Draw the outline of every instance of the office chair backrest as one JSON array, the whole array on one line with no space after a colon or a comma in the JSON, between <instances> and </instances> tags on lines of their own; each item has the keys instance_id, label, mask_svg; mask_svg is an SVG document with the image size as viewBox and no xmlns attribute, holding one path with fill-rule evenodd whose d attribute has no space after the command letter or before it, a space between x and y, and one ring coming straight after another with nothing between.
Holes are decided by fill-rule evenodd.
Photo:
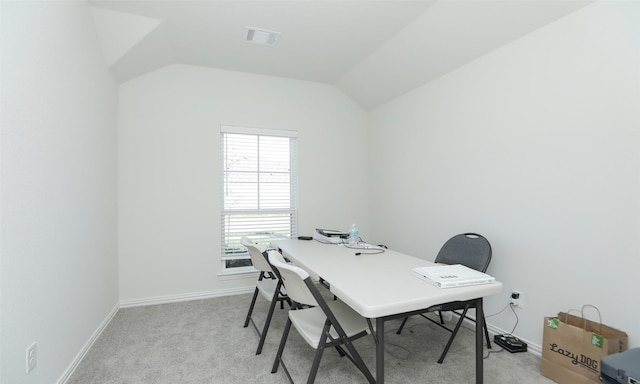
<instances>
[{"instance_id":1,"label":"office chair backrest","mask_svg":"<svg viewBox=\"0 0 640 384\"><path fill-rule=\"evenodd\" d=\"M261 271L268 272L273 272L267 260L263 254L254 242L245 236L241 238L241 244L247 248L251 258L253 266L257 269Z\"/></svg>"},{"instance_id":2,"label":"office chair backrest","mask_svg":"<svg viewBox=\"0 0 640 384\"><path fill-rule=\"evenodd\" d=\"M491 259L492 253L491 245L487 239L481 235L473 233L464 233L451 238L443 245L435 259L435 263L452 264L461 264L473 269L483 272L486 272Z\"/></svg>"},{"instance_id":3,"label":"office chair backrest","mask_svg":"<svg viewBox=\"0 0 640 384\"><path fill-rule=\"evenodd\" d=\"M304 281L309 278L309 274L301 268L286 263L282 255L273 249L268 252L269 261L279 272L282 280L287 291L287 295L294 301L303 305L318 306L318 303Z\"/></svg>"}]
</instances>

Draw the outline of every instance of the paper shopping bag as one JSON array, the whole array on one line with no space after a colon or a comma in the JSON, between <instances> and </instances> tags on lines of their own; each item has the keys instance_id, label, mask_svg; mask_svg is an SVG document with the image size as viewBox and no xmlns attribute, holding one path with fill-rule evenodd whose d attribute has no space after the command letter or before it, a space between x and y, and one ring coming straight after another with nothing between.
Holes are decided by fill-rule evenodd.
<instances>
[{"instance_id":1,"label":"paper shopping bag","mask_svg":"<svg viewBox=\"0 0 640 384\"><path fill-rule=\"evenodd\" d=\"M603 324L598 309L590 305L584 305L578 317L567 312L560 312L557 317L545 317L544 322L541 373L545 376L561 384L590 383L600 383L600 358L610 354L627 350L628 337L626 333ZM586 307L594 308L599 317L598 321L587 320L584 315Z\"/></svg>"}]
</instances>

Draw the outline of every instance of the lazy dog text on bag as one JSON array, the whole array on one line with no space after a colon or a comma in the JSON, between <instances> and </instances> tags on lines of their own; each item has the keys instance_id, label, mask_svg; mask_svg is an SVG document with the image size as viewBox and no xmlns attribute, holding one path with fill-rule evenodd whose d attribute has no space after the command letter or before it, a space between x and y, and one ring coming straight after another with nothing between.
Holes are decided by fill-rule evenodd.
<instances>
[{"instance_id":1,"label":"lazy dog text on bag","mask_svg":"<svg viewBox=\"0 0 640 384\"><path fill-rule=\"evenodd\" d=\"M599 361L593 359L583 354L578 355L568 350L565 350L559 347L555 342L549 345L551 351L559 354L563 356L567 357L571 360L572 364L577 365L579 364L584 367L592 371L597 373L599 368L598 365Z\"/></svg>"}]
</instances>

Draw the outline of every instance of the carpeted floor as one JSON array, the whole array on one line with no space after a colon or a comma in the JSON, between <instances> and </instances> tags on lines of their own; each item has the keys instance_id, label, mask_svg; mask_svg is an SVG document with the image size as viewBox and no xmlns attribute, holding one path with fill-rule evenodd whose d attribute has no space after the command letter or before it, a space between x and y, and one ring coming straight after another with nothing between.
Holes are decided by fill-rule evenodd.
<instances>
[{"instance_id":1,"label":"carpeted floor","mask_svg":"<svg viewBox=\"0 0 640 384\"><path fill-rule=\"evenodd\" d=\"M72 384L128 384L263 383L289 383L282 369L273 375L270 371L286 319L287 305L284 310L277 309L261 355L255 355L258 337L254 329L242 327L251 296L241 295L211 299L133 308L121 309L85 357L67 383ZM475 383L474 344L474 332L467 328L461 329L444 363L438 365L436 361L450 334L420 317L412 317L401 335L394 334L399 322L387 322L386 343L385 382L398 384L425 383ZM484 382L490 384L533 383L547 384L554 383L539 374L540 358L530 353L511 354L504 351L488 354L484 364ZM365 378L347 358L341 358L335 350L326 350L315 382L319 384L367 383ZM314 350L292 329L283 357L296 383L306 382ZM375 373L375 347L372 337L364 337L354 343L371 371ZM259 296L254 315L257 324L262 325L269 304ZM501 350L495 345L493 351Z\"/></svg>"}]
</instances>

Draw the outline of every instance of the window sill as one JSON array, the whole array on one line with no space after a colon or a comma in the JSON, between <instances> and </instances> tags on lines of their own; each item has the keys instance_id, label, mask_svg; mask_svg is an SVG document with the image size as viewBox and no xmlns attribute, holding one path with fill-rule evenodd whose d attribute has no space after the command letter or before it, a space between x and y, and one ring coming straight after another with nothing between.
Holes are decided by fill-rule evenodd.
<instances>
[{"instance_id":1,"label":"window sill","mask_svg":"<svg viewBox=\"0 0 640 384\"><path fill-rule=\"evenodd\" d=\"M218 274L218 280L226 280L243 279L252 277L257 278L259 271L252 267L248 267L244 268L234 268L239 269L238 271L230 270L224 270Z\"/></svg>"}]
</instances>

